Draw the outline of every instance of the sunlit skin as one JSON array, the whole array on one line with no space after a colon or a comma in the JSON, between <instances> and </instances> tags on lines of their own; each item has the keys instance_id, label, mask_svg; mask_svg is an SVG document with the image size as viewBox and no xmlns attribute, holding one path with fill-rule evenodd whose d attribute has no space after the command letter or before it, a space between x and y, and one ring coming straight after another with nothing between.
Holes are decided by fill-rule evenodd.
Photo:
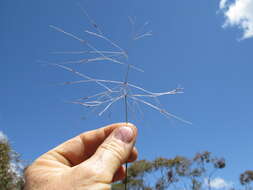
<instances>
[{"instance_id":1,"label":"sunlit skin","mask_svg":"<svg viewBox=\"0 0 253 190\"><path fill-rule=\"evenodd\" d=\"M39 157L26 169L25 174L26 181L25 186L25 190L111 190L111 183L125 178L125 169L122 165L127 162L132 162L136 160L138 155L136 148L134 146L137 134L137 128L131 124L121 123L114 124L98 129L81 134L67 141Z\"/></svg>"}]
</instances>

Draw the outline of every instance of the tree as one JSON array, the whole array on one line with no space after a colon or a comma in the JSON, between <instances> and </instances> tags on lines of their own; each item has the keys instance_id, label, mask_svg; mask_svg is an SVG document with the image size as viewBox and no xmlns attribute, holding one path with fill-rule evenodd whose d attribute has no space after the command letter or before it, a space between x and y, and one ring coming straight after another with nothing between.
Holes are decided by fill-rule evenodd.
<instances>
[{"instance_id":1,"label":"tree","mask_svg":"<svg viewBox=\"0 0 253 190\"><path fill-rule=\"evenodd\" d=\"M152 161L142 160L136 162L131 165L128 170L128 190L164 190L171 189L175 190L177 189L198 190L207 189L211 190L211 181L214 177L216 172L220 169L225 168L226 164L224 158L217 158L212 156L210 152L204 151L206 152L198 153L192 158L188 158L181 156L176 156L175 158L169 159L160 157ZM119 190L123 189L124 183L117 183L113 185L113 190Z\"/></svg>"},{"instance_id":2,"label":"tree","mask_svg":"<svg viewBox=\"0 0 253 190\"><path fill-rule=\"evenodd\" d=\"M241 186L242 184L245 188L245 190L249 190L253 189L250 185L253 181L253 171L251 170L247 170L240 175L240 180Z\"/></svg>"},{"instance_id":3,"label":"tree","mask_svg":"<svg viewBox=\"0 0 253 190\"><path fill-rule=\"evenodd\" d=\"M12 150L10 145L6 136L4 136L0 131L0 189L3 190L21 190L23 187L24 182L23 178L21 162L17 153Z\"/></svg>"}]
</instances>

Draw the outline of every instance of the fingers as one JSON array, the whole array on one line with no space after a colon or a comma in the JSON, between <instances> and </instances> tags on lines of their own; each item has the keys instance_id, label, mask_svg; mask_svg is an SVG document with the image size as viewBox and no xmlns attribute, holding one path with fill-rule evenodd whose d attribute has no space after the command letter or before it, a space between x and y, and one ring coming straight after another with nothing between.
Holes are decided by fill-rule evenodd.
<instances>
[{"instance_id":1,"label":"fingers","mask_svg":"<svg viewBox=\"0 0 253 190\"><path fill-rule=\"evenodd\" d=\"M120 169L122 171L120 168L123 163L127 162L128 159L130 155L133 150L134 145L137 134L137 128L132 125L127 125L129 126L124 126L116 128L108 137L98 148L94 155L89 159L85 162L81 164L84 168L87 167L87 164L93 166L93 171L97 171L96 172L101 179L102 181L110 183L113 179L114 174ZM120 172L119 177L121 176L122 172ZM135 159L134 157L131 159Z\"/></svg>"},{"instance_id":2,"label":"fingers","mask_svg":"<svg viewBox=\"0 0 253 190\"><path fill-rule=\"evenodd\" d=\"M136 147L134 147L127 161L128 162L133 162L137 159L138 155L138 152Z\"/></svg>"},{"instance_id":3,"label":"fingers","mask_svg":"<svg viewBox=\"0 0 253 190\"><path fill-rule=\"evenodd\" d=\"M84 143L85 147L85 159L87 159L91 157L96 151L97 149L112 132L117 128L124 126L133 126L133 124L129 123L118 123L116 124L108 125L108 126L101 128L97 130L91 131L80 135L80 137Z\"/></svg>"},{"instance_id":4,"label":"fingers","mask_svg":"<svg viewBox=\"0 0 253 190\"><path fill-rule=\"evenodd\" d=\"M123 180L126 176L126 170L124 166L120 166L120 167L116 172L114 175L112 182L117 182L115 181ZM137 149L134 147L132 152L127 161L129 164L129 162L133 162L137 159L138 155Z\"/></svg>"},{"instance_id":5,"label":"fingers","mask_svg":"<svg viewBox=\"0 0 253 190\"><path fill-rule=\"evenodd\" d=\"M133 126L130 124L122 123L118 123L116 124L108 125L108 126L95 130L83 133L78 136L73 138L58 146L44 155L42 157L48 160L56 160L62 164L69 166L75 166L81 163L91 157L106 138L110 135L113 130L122 126L127 126L125 125ZM132 152L129 157L130 161L129 162L136 159L138 154L135 148Z\"/></svg>"},{"instance_id":6,"label":"fingers","mask_svg":"<svg viewBox=\"0 0 253 190\"><path fill-rule=\"evenodd\" d=\"M120 167L116 172L113 177L112 183L113 182L119 181L124 179L126 174L126 170L125 167L121 166Z\"/></svg>"}]
</instances>

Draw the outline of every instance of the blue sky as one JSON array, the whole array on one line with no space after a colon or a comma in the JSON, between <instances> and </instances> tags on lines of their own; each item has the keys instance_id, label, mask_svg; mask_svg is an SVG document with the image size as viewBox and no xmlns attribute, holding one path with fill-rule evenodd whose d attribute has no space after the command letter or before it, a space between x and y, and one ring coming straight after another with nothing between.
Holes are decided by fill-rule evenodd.
<instances>
[{"instance_id":1,"label":"blue sky","mask_svg":"<svg viewBox=\"0 0 253 190\"><path fill-rule=\"evenodd\" d=\"M156 92L171 90L180 85L184 88L184 93L160 98L162 105L170 112L186 120L191 121L194 125L188 125L174 119L168 119L145 105L141 106L144 116L138 115L129 119L139 127L139 135L137 143L140 158L152 159L158 156L172 157L178 155L191 156L199 151L206 150L213 152L217 156L225 157L228 164L221 175L230 181L236 181L240 173L247 169L253 169L251 156L253 152L252 147L252 97L253 93L252 84L253 78L252 74L253 16L249 14L253 8L253 4L251 0L223 1L214 0L178 1L153 0L149 1L118 1L114 0L104 1L95 0L91 1L79 1L79 2L100 27L104 33L127 50L129 54L129 63L144 69L144 73L130 70L129 81L142 86L146 89ZM108 48L106 44L95 38L86 34L85 30L93 30L88 20L77 5L78 1L57 0L52 1L48 0L40 1L28 0L24 2L20 1L5 1L0 2L1 41L0 74L1 97L0 102L0 130L7 135L16 151L22 154L22 158L30 162L40 155L62 142L82 132L100 127L111 123L124 121L124 111L122 102L112 107L111 111L100 117L84 108L78 105L65 103L71 99L90 95L101 90L96 85L90 84L64 86L56 84L66 81L81 80L73 74L53 66L41 64L38 60L54 62L82 58L75 55L57 55L50 53L57 51L78 51L88 49L79 42L50 28L49 25L55 25L84 39L88 39L96 48ZM117 80L123 80L126 67L116 64L108 64L90 63L76 68L84 73L95 78ZM131 27L128 20L129 16L135 17L138 27L149 20L146 31L152 30L153 35L134 42L130 40Z\"/></svg>"}]
</instances>

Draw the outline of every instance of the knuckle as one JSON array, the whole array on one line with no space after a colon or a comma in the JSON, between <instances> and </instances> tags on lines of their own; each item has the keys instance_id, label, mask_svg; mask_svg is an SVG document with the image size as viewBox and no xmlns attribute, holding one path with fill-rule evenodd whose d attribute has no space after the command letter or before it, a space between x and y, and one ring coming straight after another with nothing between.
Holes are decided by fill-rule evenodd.
<instances>
[{"instance_id":1,"label":"knuckle","mask_svg":"<svg viewBox=\"0 0 253 190\"><path fill-rule=\"evenodd\" d=\"M122 163L125 158L125 150L123 146L124 145L120 145L116 142L114 141L110 141L112 142L103 143L100 148L105 151L112 155L112 156L118 160L118 162Z\"/></svg>"}]
</instances>

